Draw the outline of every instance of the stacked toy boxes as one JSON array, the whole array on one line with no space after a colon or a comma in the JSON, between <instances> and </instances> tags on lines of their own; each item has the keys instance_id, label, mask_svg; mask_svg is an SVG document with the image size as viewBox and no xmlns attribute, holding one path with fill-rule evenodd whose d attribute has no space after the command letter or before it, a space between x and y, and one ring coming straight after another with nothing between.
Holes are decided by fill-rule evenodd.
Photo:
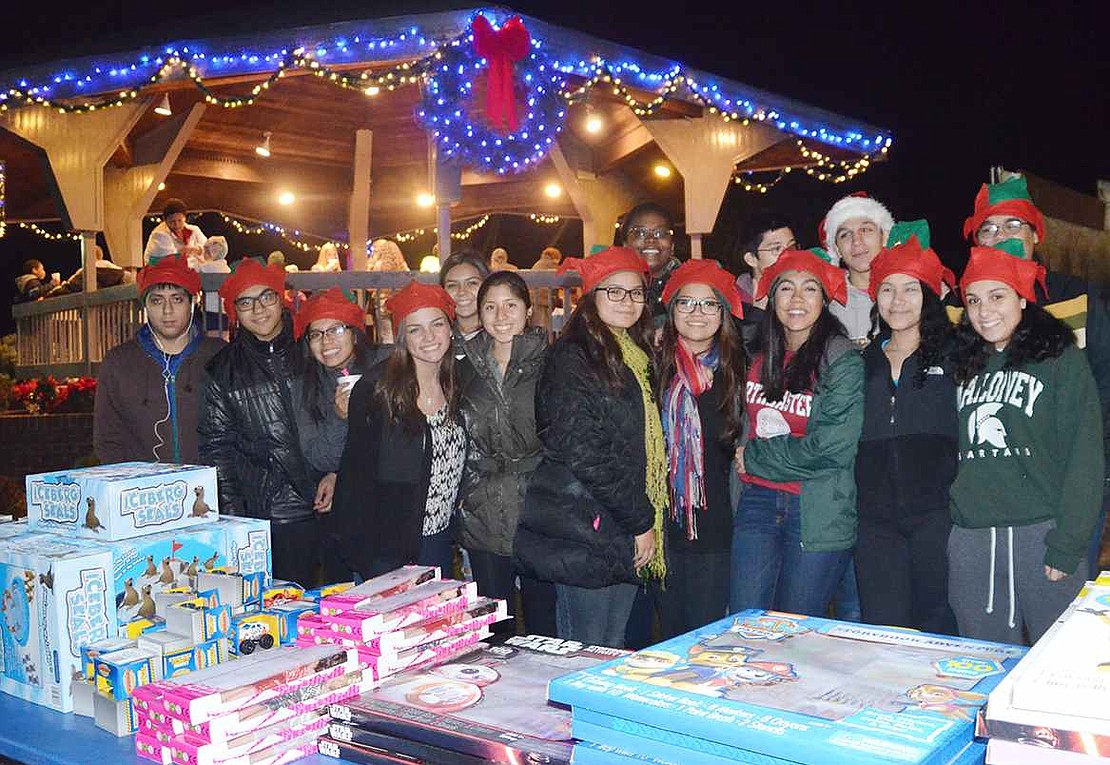
<instances>
[{"instance_id":1,"label":"stacked toy boxes","mask_svg":"<svg viewBox=\"0 0 1110 765\"><path fill-rule=\"evenodd\" d=\"M75 689L82 712L93 715L93 661L82 662L82 649L119 636L135 641L129 648L151 655L150 676L161 676L167 666L194 668L227 655L227 645L212 642L224 634L213 628L207 636L196 632L154 638L154 633L165 630L167 610L185 601L202 599L211 616L220 612L216 594L197 589L204 572L238 576L245 602L253 606L271 576L269 522L219 516L214 467L148 463L125 463L26 476L28 517L25 523L6 524L0 535L0 575L4 594L0 690L61 711L73 711ZM116 697L145 675L134 667L120 667L119 683L102 696ZM117 727L117 733L134 728L134 715L125 709L117 716L131 724ZM231 614L208 620L226 630Z\"/></svg>"},{"instance_id":2,"label":"stacked toy boxes","mask_svg":"<svg viewBox=\"0 0 1110 765\"><path fill-rule=\"evenodd\" d=\"M441 578L439 567L408 565L366 581L341 593L327 595L319 600L319 613L302 615L297 622L297 645L307 646L334 644L353 648L378 679L412 667L429 665L469 648L491 635L490 625L507 618L507 603L503 600L479 597L475 582Z\"/></svg>"},{"instance_id":3,"label":"stacked toy boxes","mask_svg":"<svg viewBox=\"0 0 1110 765\"><path fill-rule=\"evenodd\" d=\"M986 705L979 716L979 732L988 737L987 762L999 765L1013 765L1093 762L1110 756L1110 572L1103 572L1094 582L1090 582L1062 615L990 694Z\"/></svg>"},{"instance_id":4,"label":"stacked toy boxes","mask_svg":"<svg viewBox=\"0 0 1110 765\"><path fill-rule=\"evenodd\" d=\"M1026 652L1021 647L752 609L607 663L556 678L549 685L549 699L571 706L576 764L646 762L703 765L777 762L857 765L982 763L984 744L974 741L974 717L996 685Z\"/></svg>"},{"instance_id":5,"label":"stacked toy boxes","mask_svg":"<svg viewBox=\"0 0 1110 765\"><path fill-rule=\"evenodd\" d=\"M328 735L320 739L319 752L355 763L404 762L449 763L542 763L564 765L570 762L573 750L570 715L564 706L547 703L546 688L550 679L625 655L626 651L543 636L513 636L492 645L486 644L431 667L409 669L387 679L359 697L332 706ZM383 750L393 753L394 760L379 759Z\"/></svg>"}]
</instances>

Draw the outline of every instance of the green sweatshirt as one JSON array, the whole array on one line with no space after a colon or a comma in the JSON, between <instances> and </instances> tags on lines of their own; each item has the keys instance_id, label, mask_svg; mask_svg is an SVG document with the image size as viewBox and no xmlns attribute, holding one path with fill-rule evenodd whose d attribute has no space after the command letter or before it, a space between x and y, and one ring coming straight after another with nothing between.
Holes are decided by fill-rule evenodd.
<instances>
[{"instance_id":1,"label":"green sweatshirt","mask_svg":"<svg viewBox=\"0 0 1110 765\"><path fill-rule=\"evenodd\" d=\"M957 388L957 403L960 428L959 472L949 494L953 523L966 528L1021 526L1052 520L1056 527L1047 534L1044 564L1069 574L1074 573L1091 537L1102 502L1103 462L1101 410L1093 377L1082 351L1071 345L1059 357L1025 365L1019 369L1003 369L1006 352L992 354L983 372Z\"/></svg>"}]
</instances>

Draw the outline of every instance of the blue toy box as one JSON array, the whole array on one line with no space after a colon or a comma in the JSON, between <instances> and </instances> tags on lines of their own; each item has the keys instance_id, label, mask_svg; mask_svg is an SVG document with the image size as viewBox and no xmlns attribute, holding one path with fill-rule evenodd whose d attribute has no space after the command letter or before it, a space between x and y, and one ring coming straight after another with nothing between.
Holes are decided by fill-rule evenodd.
<instances>
[{"instance_id":1,"label":"blue toy box","mask_svg":"<svg viewBox=\"0 0 1110 765\"><path fill-rule=\"evenodd\" d=\"M141 462L128 462L27 475L25 479L28 524L31 528L93 539L112 541L213 522L218 516L216 469L212 467Z\"/></svg>"},{"instance_id":2,"label":"blue toy box","mask_svg":"<svg viewBox=\"0 0 1110 765\"><path fill-rule=\"evenodd\" d=\"M787 761L828 765L938 765L955 761L973 739L974 718L992 689L1027 650L1022 647L754 609L743 612L621 658L554 679L549 684L549 700L570 705L580 733L595 736L589 742L625 748L640 739L639 754L656 754L659 740L698 752L743 762ZM623 735L597 736L607 729Z\"/></svg>"}]
</instances>

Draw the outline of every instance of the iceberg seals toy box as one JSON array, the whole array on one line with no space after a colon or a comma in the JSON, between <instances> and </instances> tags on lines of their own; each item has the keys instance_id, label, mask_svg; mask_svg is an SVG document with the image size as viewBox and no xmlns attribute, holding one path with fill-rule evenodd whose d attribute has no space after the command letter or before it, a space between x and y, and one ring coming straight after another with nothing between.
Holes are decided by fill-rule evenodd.
<instances>
[{"instance_id":1,"label":"iceberg seals toy box","mask_svg":"<svg viewBox=\"0 0 1110 765\"><path fill-rule=\"evenodd\" d=\"M128 462L31 475L25 477L28 524L30 528L107 541L113 541L212 522L218 518L218 506L215 467L137 462Z\"/></svg>"},{"instance_id":2,"label":"iceberg seals toy box","mask_svg":"<svg viewBox=\"0 0 1110 765\"><path fill-rule=\"evenodd\" d=\"M0 689L14 696L63 712L73 710L71 685L76 675L80 683L83 676L81 647L116 634L110 552L82 548L77 542L49 534L29 534L0 541Z\"/></svg>"}]
</instances>

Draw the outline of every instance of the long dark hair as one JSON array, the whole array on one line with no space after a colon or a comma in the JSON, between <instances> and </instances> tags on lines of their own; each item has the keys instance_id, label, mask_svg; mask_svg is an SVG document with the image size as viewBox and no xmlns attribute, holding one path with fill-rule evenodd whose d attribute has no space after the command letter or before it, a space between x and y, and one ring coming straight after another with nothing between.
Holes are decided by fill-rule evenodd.
<instances>
[{"instance_id":1,"label":"long dark hair","mask_svg":"<svg viewBox=\"0 0 1110 765\"><path fill-rule=\"evenodd\" d=\"M806 340L796 352L789 364L785 364L786 348L786 332L775 311L776 289L779 279L775 280L769 292L769 301L758 334L758 350L764 355L760 378L765 398L770 402L780 401L787 392L798 393L813 389L819 378L820 368L829 340L838 335L848 338L842 323L828 310L828 297L823 294L822 308Z\"/></svg>"},{"instance_id":2,"label":"long dark hair","mask_svg":"<svg viewBox=\"0 0 1110 765\"><path fill-rule=\"evenodd\" d=\"M924 283L919 280L922 297L922 303L919 328L920 340L918 347L912 355L917 359L918 367L912 379L915 388L921 388L927 378L928 369L937 366L943 366L944 356L950 345L952 327L942 300ZM877 332L873 336L873 341L881 342L891 337L891 328L881 317L876 303L872 308L871 315L872 326L878 326Z\"/></svg>"},{"instance_id":3,"label":"long dark hair","mask_svg":"<svg viewBox=\"0 0 1110 765\"><path fill-rule=\"evenodd\" d=\"M324 395L324 387L325 381L330 372L314 358L308 342L308 331L300 339L301 352L295 357L298 361L298 372L302 381L301 405L308 411L313 421L319 423L326 419L333 406L333 400ZM368 366L372 350L371 344L364 331L359 328L347 325L349 329L354 331L354 352L349 366L362 370Z\"/></svg>"},{"instance_id":4,"label":"long dark hair","mask_svg":"<svg viewBox=\"0 0 1110 765\"><path fill-rule=\"evenodd\" d=\"M1003 368L1010 369L1060 356L1069 345L1074 344L1075 338L1073 331L1063 322L1032 301L1028 301L1022 312L1022 317L1004 351L1006 357ZM955 345L955 379L958 384L966 383L982 371L994 350L993 345L984 340L971 325L965 308L964 316L954 331Z\"/></svg>"},{"instance_id":5,"label":"long dark hair","mask_svg":"<svg viewBox=\"0 0 1110 765\"><path fill-rule=\"evenodd\" d=\"M532 308L532 299L527 283L519 274L513 271L504 270L493 272L486 276L479 288L476 299L479 310L479 317L481 313L481 305L486 295L491 288L498 286L506 286L512 294L523 302L527 308Z\"/></svg>"},{"instance_id":6,"label":"long dark hair","mask_svg":"<svg viewBox=\"0 0 1110 765\"><path fill-rule=\"evenodd\" d=\"M419 388L415 364L406 346L405 323L402 319L396 335L396 341L391 353L383 362L383 373L375 385L374 397L385 409L388 418L396 423L403 423L407 431L416 432L421 426L423 415L418 406ZM454 352L450 346L439 363L439 381L447 402L449 419L455 419L458 411L458 395Z\"/></svg>"},{"instance_id":7,"label":"long dark hair","mask_svg":"<svg viewBox=\"0 0 1110 765\"><path fill-rule=\"evenodd\" d=\"M602 382L613 390L621 389L624 383L623 372L626 368L621 351L612 332L600 317L597 308L595 291L591 290L582 295L562 334L570 342L574 342L583 348L594 371ZM627 331L634 342L651 358L653 354L651 339L652 325L651 313L646 304L639 320Z\"/></svg>"},{"instance_id":8,"label":"long dark hair","mask_svg":"<svg viewBox=\"0 0 1110 765\"><path fill-rule=\"evenodd\" d=\"M724 424L720 436L722 442L731 443L740 433L743 424L744 410L743 388L746 382L747 361L742 338L737 324L727 309L727 301L714 289L715 297L722 305L721 325L715 339L720 352L718 371L721 386L719 410L723 417ZM657 401L664 402L664 394L676 371L675 349L679 339L674 323L674 300L668 309L668 320L664 326L658 357L658 377L656 395Z\"/></svg>"}]
</instances>

